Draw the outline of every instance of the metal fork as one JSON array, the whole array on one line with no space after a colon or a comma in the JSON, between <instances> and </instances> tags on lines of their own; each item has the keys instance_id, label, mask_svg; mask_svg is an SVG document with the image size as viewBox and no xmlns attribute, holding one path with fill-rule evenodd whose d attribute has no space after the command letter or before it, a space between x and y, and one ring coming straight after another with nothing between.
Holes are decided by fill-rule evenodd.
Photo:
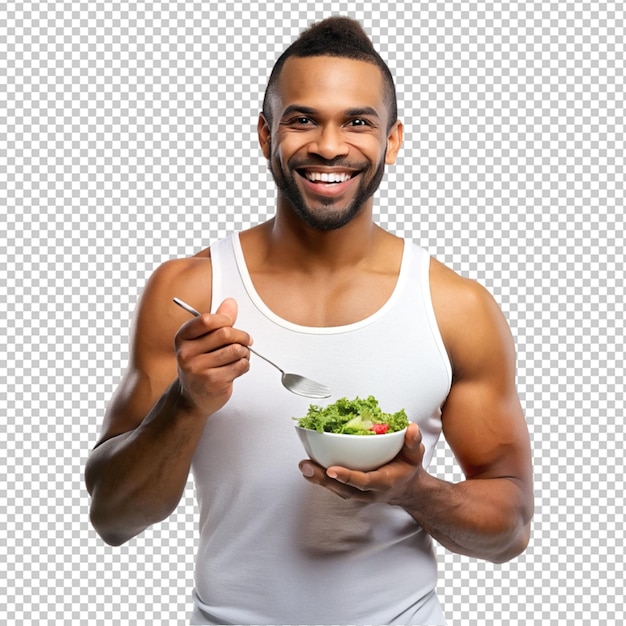
<instances>
[{"instance_id":1,"label":"metal fork","mask_svg":"<svg viewBox=\"0 0 626 626\"><path fill-rule=\"evenodd\" d=\"M251 352L271 365L281 373L281 382L285 388L295 394L306 397L319 399L323 398L327 398L331 396L331 391L328 387L310 379L300 375L286 372L272 361L249 346L246 346ZM178 305L194 316L200 316L200 313L194 308L177 297L172 300Z\"/></svg>"}]
</instances>

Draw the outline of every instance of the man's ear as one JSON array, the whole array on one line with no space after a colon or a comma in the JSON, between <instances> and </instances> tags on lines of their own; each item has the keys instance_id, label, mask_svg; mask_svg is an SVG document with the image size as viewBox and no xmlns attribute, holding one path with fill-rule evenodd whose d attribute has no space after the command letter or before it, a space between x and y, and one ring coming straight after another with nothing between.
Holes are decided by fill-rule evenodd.
<instances>
[{"instance_id":1,"label":"man's ear","mask_svg":"<svg viewBox=\"0 0 626 626\"><path fill-rule=\"evenodd\" d=\"M396 121L389 131L387 139L387 150L385 159L385 163L389 165L396 163L396 159L403 142L403 126L400 121Z\"/></svg>"},{"instance_id":2,"label":"man's ear","mask_svg":"<svg viewBox=\"0 0 626 626\"><path fill-rule=\"evenodd\" d=\"M259 116L257 128L259 143L264 156L269 161L271 157L271 129L269 124L262 112Z\"/></svg>"}]
</instances>

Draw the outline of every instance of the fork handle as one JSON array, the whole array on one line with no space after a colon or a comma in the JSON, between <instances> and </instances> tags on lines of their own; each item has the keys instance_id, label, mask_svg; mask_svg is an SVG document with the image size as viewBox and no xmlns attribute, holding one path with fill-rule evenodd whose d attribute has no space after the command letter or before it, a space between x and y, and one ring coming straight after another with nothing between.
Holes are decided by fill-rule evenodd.
<instances>
[{"instance_id":1,"label":"fork handle","mask_svg":"<svg viewBox=\"0 0 626 626\"><path fill-rule=\"evenodd\" d=\"M249 350L251 352L268 363L274 367L283 374L285 374L285 373L280 367L258 352L249 346L246 346Z\"/></svg>"}]
</instances>

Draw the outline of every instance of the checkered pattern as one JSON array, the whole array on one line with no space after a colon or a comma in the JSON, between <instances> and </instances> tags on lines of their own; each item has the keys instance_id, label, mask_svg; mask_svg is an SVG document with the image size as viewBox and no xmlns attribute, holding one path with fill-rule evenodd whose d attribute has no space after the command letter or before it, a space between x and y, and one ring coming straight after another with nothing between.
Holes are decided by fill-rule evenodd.
<instances>
[{"instance_id":1,"label":"checkered pattern","mask_svg":"<svg viewBox=\"0 0 626 626\"><path fill-rule=\"evenodd\" d=\"M524 556L499 567L438 550L441 599L451 624L623 624L624 381L623 279L624 219L624 6L622 2L403 2L366 5L350 2L156 2L146 3L22 1L0 4L0 564L0 623L110 624L119 623L184 624L188 615L196 534L196 513L191 484L176 514L119 549L106 548L90 527L82 472L106 405L126 362L129 320L138 294L151 271L166 259L191 254L220 236L266 219L273 213L274 190L255 139L256 118L266 77L276 56L309 23L337 12L359 18L396 75L406 143L398 164L390 169L378 197L377 218L384 227L415 240L460 273L480 280L496 296L511 324L519 352L519 386L533 442L537 508L531 544ZM450 452L442 443L431 470L450 481L461 477Z\"/></svg>"}]
</instances>

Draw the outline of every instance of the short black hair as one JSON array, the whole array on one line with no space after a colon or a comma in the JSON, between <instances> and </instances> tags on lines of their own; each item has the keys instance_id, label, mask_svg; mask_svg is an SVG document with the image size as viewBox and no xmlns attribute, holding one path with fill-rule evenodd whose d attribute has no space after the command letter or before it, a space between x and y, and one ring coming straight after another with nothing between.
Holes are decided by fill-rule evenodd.
<instances>
[{"instance_id":1,"label":"short black hair","mask_svg":"<svg viewBox=\"0 0 626 626\"><path fill-rule=\"evenodd\" d=\"M263 115L270 126L272 122L270 99L276 88L281 71L288 58L292 56L299 58L319 56L331 56L364 61L378 66L382 73L385 86L385 101L388 107L389 117L389 129L397 120L397 98L394 80L390 69L374 47L371 41L359 22L350 18L337 16L328 18L309 27L283 52L274 65L267 86L263 103Z\"/></svg>"}]
</instances>

